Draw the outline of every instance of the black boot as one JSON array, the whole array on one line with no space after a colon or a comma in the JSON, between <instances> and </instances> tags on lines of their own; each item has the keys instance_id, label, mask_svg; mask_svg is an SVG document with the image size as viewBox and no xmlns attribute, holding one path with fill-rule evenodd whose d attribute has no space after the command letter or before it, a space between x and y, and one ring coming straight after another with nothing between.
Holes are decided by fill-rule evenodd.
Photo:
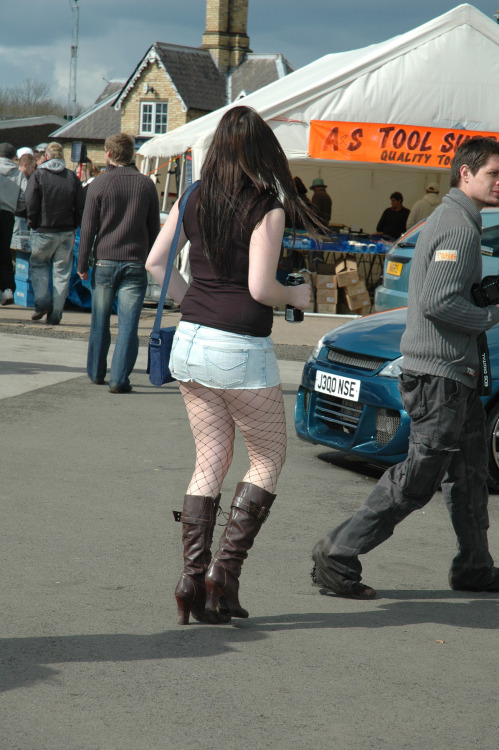
<instances>
[{"instance_id":1,"label":"black boot","mask_svg":"<svg viewBox=\"0 0 499 750\"><path fill-rule=\"evenodd\" d=\"M240 605L238 598L239 578L243 562L270 510L276 496L253 484L242 482L237 485L230 512L229 520L220 540L219 549L216 553L206 575L206 605L203 617L205 621L215 623L224 622L227 614L234 617L247 618L249 613Z\"/></svg>"}]
</instances>

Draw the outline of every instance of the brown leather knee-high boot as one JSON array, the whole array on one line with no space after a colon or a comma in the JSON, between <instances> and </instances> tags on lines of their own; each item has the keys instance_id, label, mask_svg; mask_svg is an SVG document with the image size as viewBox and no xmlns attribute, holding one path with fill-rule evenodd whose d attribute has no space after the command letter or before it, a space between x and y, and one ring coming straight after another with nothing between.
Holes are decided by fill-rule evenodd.
<instances>
[{"instance_id":1,"label":"brown leather knee-high boot","mask_svg":"<svg viewBox=\"0 0 499 750\"><path fill-rule=\"evenodd\" d=\"M229 520L220 540L219 547L206 574L206 603L203 617L204 621L215 623L224 622L227 613L234 617L247 618L249 613L240 605L238 598L239 581L242 565L263 523L266 519L276 496L256 485L241 481L237 486L235 495L231 505Z\"/></svg>"},{"instance_id":2,"label":"brown leather knee-high boot","mask_svg":"<svg viewBox=\"0 0 499 750\"><path fill-rule=\"evenodd\" d=\"M184 569L175 590L178 612L178 624L185 625L189 623L189 616L191 612L195 619L201 619L205 606L206 591L205 582L205 574L211 559L211 546L214 527L220 499L220 495L216 498L201 496L185 495L182 514L174 510L175 521L182 521L182 538L184 549Z\"/></svg>"}]
</instances>

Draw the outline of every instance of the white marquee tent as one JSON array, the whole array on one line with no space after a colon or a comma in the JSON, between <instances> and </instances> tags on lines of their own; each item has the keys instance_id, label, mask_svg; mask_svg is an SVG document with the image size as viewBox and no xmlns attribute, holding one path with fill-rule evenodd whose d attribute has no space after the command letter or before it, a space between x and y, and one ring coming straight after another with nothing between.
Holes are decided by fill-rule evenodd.
<instances>
[{"instance_id":1,"label":"white marquee tent","mask_svg":"<svg viewBox=\"0 0 499 750\"><path fill-rule=\"evenodd\" d=\"M292 173L301 177L308 187L314 177L322 176L333 199L333 221L374 231L381 212L389 203L389 194L397 189L402 192L408 207L423 194L427 181L440 183L442 194L448 190L449 178L447 169L392 164L344 162L311 158L309 154L310 124L312 120L395 124L499 133L499 98L496 91L499 78L499 25L471 5L464 4L409 32L363 49L327 55L229 106L242 103L255 108L273 129L290 161ZM190 150L194 177L198 175L205 154L220 118L229 107L224 107L164 135L153 138L142 146L138 153L143 157L142 170L148 173L169 157L179 156Z\"/></svg>"}]
</instances>

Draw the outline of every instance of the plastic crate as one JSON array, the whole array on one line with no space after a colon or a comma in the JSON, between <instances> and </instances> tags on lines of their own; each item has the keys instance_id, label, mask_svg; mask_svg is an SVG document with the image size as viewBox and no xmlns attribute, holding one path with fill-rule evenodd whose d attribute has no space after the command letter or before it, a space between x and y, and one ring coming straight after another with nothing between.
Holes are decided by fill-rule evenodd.
<instances>
[{"instance_id":1,"label":"plastic crate","mask_svg":"<svg viewBox=\"0 0 499 750\"><path fill-rule=\"evenodd\" d=\"M15 275L17 279L24 280L28 280L31 278L30 271L30 253L17 250L16 252Z\"/></svg>"},{"instance_id":2,"label":"plastic crate","mask_svg":"<svg viewBox=\"0 0 499 750\"><path fill-rule=\"evenodd\" d=\"M14 295L14 301L18 306L25 307L34 307L34 294L32 285L30 281L25 279L20 278L16 275L15 279L16 285L16 289Z\"/></svg>"}]
</instances>

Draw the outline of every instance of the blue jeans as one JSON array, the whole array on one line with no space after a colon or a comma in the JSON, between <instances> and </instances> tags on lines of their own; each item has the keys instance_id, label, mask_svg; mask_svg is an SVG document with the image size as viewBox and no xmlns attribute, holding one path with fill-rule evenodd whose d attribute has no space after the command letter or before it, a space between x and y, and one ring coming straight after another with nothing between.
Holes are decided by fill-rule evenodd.
<instances>
[{"instance_id":1,"label":"blue jeans","mask_svg":"<svg viewBox=\"0 0 499 750\"><path fill-rule=\"evenodd\" d=\"M110 319L115 294L118 299L118 334L111 365L109 387L129 385L129 378L136 361L139 347L138 326L147 286L147 275L144 263L104 260L97 260L94 265L91 278L92 294L92 312L87 361L87 374L92 381L101 383L105 379L107 367L107 357L111 341L110 326Z\"/></svg>"},{"instance_id":2,"label":"blue jeans","mask_svg":"<svg viewBox=\"0 0 499 750\"><path fill-rule=\"evenodd\" d=\"M72 254L74 235L73 231L60 232L48 233L35 232L33 236L30 263L31 278L35 297L34 305L37 312L50 311L47 317L47 323L58 324L61 320L64 306L67 296L73 259ZM50 277L51 269L53 289L51 294L50 287Z\"/></svg>"},{"instance_id":3,"label":"blue jeans","mask_svg":"<svg viewBox=\"0 0 499 750\"><path fill-rule=\"evenodd\" d=\"M357 513L332 531L314 547L313 558L319 568L341 582L356 582L360 580L362 568L358 556L367 553L390 537L396 525L415 510L423 508L440 487L456 534L458 551L451 564L450 577L453 587L473 586L484 587L490 584L496 573L488 547L487 532L489 526L487 481L488 459L485 429L485 412L477 392L454 380L433 376L403 373L398 380L404 407L411 418L411 426L408 455L405 461L387 470Z\"/></svg>"}]
</instances>

